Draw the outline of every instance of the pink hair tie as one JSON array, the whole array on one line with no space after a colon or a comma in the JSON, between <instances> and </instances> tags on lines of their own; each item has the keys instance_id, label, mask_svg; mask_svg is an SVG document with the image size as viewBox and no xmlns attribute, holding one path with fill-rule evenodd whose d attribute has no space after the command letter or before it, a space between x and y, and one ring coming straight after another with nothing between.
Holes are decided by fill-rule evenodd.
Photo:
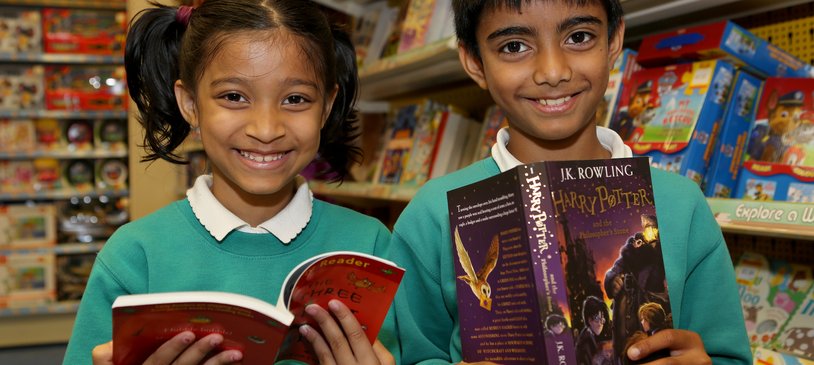
<instances>
[{"instance_id":1,"label":"pink hair tie","mask_svg":"<svg viewBox=\"0 0 814 365\"><path fill-rule=\"evenodd\" d=\"M188 26L190 18L194 9L195 8L191 6L183 5L178 7L175 17L175 20L185 26Z\"/></svg>"}]
</instances>

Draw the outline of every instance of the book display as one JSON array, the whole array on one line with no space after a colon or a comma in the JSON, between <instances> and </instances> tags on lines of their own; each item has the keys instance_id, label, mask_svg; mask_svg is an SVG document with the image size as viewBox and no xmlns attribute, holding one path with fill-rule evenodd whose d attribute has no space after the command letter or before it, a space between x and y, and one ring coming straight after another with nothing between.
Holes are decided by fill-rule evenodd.
<instances>
[{"instance_id":1,"label":"book display","mask_svg":"<svg viewBox=\"0 0 814 365\"><path fill-rule=\"evenodd\" d=\"M128 220L128 172L127 97L123 64L123 45L127 22L126 3L122 1L86 1L81 3L0 1L0 29L5 30L0 45L0 142L0 291L0 321L13 320L19 316L44 315L53 316L55 323L70 318L81 297L95 253L114 229ZM0 335L0 345L38 343L36 338L8 338Z\"/></svg>"}]
</instances>

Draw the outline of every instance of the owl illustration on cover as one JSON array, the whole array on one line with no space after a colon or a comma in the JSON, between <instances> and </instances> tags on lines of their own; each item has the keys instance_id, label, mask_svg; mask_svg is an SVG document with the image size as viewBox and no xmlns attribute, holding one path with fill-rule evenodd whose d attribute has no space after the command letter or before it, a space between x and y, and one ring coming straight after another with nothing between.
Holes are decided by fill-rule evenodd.
<instances>
[{"instance_id":1,"label":"owl illustration on cover","mask_svg":"<svg viewBox=\"0 0 814 365\"><path fill-rule=\"evenodd\" d=\"M458 255L460 264L466 274L457 277L467 283L475 296L479 299L479 305L485 309L491 311L491 287L487 280L488 276L496 266L499 252L499 239L498 234L494 236L481 269L476 273L471 261L468 253L460 237L457 227L456 227L454 236L455 240L455 245Z\"/></svg>"}]
</instances>

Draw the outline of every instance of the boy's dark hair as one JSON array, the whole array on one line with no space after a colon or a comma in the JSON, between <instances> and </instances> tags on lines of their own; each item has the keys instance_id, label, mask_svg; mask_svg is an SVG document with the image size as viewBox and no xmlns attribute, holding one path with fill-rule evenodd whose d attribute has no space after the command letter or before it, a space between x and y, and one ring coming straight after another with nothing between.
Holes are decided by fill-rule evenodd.
<instances>
[{"instance_id":1,"label":"boy's dark hair","mask_svg":"<svg viewBox=\"0 0 814 365\"><path fill-rule=\"evenodd\" d=\"M140 112L138 119L145 129L144 146L147 153L141 161L152 161L160 158L173 163L189 163L173 152L190 133L190 126L184 119L177 105L174 92L174 82L179 78L192 94L196 92L199 79L224 42L236 32L283 29L300 38L299 44L328 96L338 84L338 91L330 115L320 133L319 155L331 165L337 180L342 180L348 173L352 163L359 162L362 150L353 143L358 136L355 105L358 91L358 76L354 50L348 35L330 23L324 13L311 1L293 0L206 0L188 16L180 16L177 8L151 2L152 8L142 10L132 22L126 39L125 64L129 92Z\"/></svg>"},{"instance_id":2,"label":"boy's dark hair","mask_svg":"<svg viewBox=\"0 0 814 365\"><path fill-rule=\"evenodd\" d=\"M546 329L550 329L554 327L554 326L558 324L562 324L567 326L564 316L555 313L547 316L545 323L545 327Z\"/></svg>"},{"instance_id":3,"label":"boy's dark hair","mask_svg":"<svg viewBox=\"0 0 814 365\"><path fill-rule=\"evenodd\" d=\"M524 4L528 4L538 0L452 0L454 14L455 28L456 35L459 41L468 52L480 58L480 54L476 37L478 26L484 11L489 11L497 9L506 8L519 11ZM544 0L547 1L556 1L577 6L586 6L590 4L600 2L605 9L608 20L608 29L609 39L614 36L623 19L623 10L619 0Z\"/></svg>"},{"instance_id":4,"label":"boy's dark hair","mask_svg":"<svg viewBox=\"0 0 814 365\"><path fill-rule=\"evenodd\" d=\"M588 296L584 301L582 311L583 320L586 325L588 324L588 320L593 317L600 313L602 313L603 318L607 321L609 319L609 315L607 305L598 298L594 296Z\"/></svg>"}]
</instances>

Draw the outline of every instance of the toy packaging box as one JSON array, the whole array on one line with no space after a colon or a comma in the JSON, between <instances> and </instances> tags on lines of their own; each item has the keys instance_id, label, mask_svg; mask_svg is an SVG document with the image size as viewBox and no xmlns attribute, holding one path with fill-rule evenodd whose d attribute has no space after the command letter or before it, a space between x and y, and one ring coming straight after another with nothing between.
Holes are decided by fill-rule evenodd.
<instances>
[{"instance_id":1,"label":"toy packaging box","mask_svg":"<svg viewBox=\"0 0 814 365\"><path fill-rule=\"evenodd\" d=\"M642 68L635 61L636 55L635 51L625 48L616 60L610 72L608 85L604 97L604 102L599 105L596 115L596 122L598 126L607 127L610 125L612 118L616 113L618 108L622 88L624 84L628 82L632 74Z\"/></svg>"},{"instance_id":2,"label":"toy packaging box","mask_svg":"<svg viewBox=\"0 0 814 365\"><path fill-rule=\"evenodd\" d=\"M122 159L112 158L111 159L95 160L95 175L96 187L100 189L119 190L128 188L128 169L126 161Z\"/></svg>"},{"instance_id":3,"label":"toy packaging box","mask_svg":"<svg viewBox=\"0 0 814 365\"><path fill-rule=\"evenodd\" d=\"M763 83L762 79L742 70L737 72L735 82L729 95L729 99L725 108L725 114L719 133L714 138L715 144L708 170L704 177L704 192L709 197L729 198L735 190L751 125L754 120L758 100Z\"/></svg>"},{"instance_id":4,"label":"toy packaging box","mask_svg":"<svg viewBox=\"0 0 814 365\"><path fill-rule=\"evenodd\" d=\"M59 150L65 148L65 141L62 136L62 128L59 120L50 118L42 118L34 121L37 149L45 151Z\"/></svg>"},{"instance_id":5,"label":"toy packaging box","mask_svg":"<svg viewBox=\"0 0 814 365\"><path fill-rule=\"evenodd\" d=\"M127 17L125 11L85 9L45 8L42 12L42 24L45 53L61 53L107 55L118 55L122 53L124 48L124 40L126 35Z\"/></svg>"},{"instance_id":6,"label":"toy packaging box","mask_svg":"<svg viewBox=\"0 0 814 365\"><path fill-rule=\"evenodd\" d=\"M0 160L0 195L5 194L14 194L27 193L31 191L34 178L34 169L32 161L28 160Z\"/></svg>"},{"instance_id":7,"label":"toy packaging box","mask_svg":"<svg viewBox=\"0 0 814 365\"><path fill-rule=\"evenodd\" d=\"M43 70L43 66L7 65L0 65L0 110L7 110L16 111L21 109L28 110L35 110L42 109L44 104Z\"/></svg>"},{"instance_id":8,"label":"toy packaging box","mask_svg":"<svg viewBox=\"0 0 814 365\"><path fill-rule=\"evenodd\" d=\"M771 350L763 348L758 348L754 350L753 359L753 365L814 365L814 360L802 358L791 354Z\"/></svg>"},{"instance_id":9,"label":"toy packaging box","mask_svg":"<svg viewBox=\"0 0 814 365\"><path fill-rule=\"evenodd\" d=\"M118 119L107 119L103 120L96 120L94 126L94 144L96 149L111 152L123 152L127 150L127 121Z\"/></svg>"},{"instance_id":10,"label":"toy packaging box","mask_svg":"<svg viewBox=\"0 0 814 365\"><path fill-rule=\"evenodd\" d=\"M791 263L782 260L769 258L761 254L747 251L743 253L735 266L736 279L740 294L746 329L752 347L770 347L787 321L797 309L804 300L807 293L812 286L812 268L806 265Z\"/></svg>"},{"instance_id":11,"label":"toy packaging box","mask_svg":"<svg viewBox=\"0 0 814 365\"><path fill-rule=\"evenodd\" d=\"M774 344L774 347L781 351L787 352L808 359L810 364L814 365L814 286L812 286L803 302L798 306L797 310L786 323L781 331Z\"/></svg>"},{"instance_id":12,"label":"toy packaging box","mask_svg":"<svg viewBox=\"0 0 814 365\"><path fill-rule=\"evenodd\" d=\"M8 251L0 254L0 308L26 308L53 303L56 298L54 267L54 253L49 253Z\"/></svg>"},{"instance_id":13,"label":"toy packaging box","mask_svg":"<svg viewBox=\"0 0 814 365\"><path fill-rule=\"evenodd\" d=\"M46 89L45 98L46 108L50 110L125 110L127 106L127 99L125 81L125 72L123 66L51 65L45 67L45 83Z\"/></svg>"},{"instance_id":14,"label":"toy packaging box","mask_svg":"<svg viewBox=\"0 0 814 365\"><path fill-rule=\"evenodd\" d=\"M94 135L94 124L92 120L87 120L80 119L76 120L71 120L62 124L64 130L61 136L65 139L64 144L69 151L89 151L93 149Z\"/></svg>"},{"instance_id":15,"label":"toy packaging box","mask_svg":"<svg viewBox=\"0 0 814 365\"><path fill-rule=\"evenodd\" d=\"M802 78L769 78L765 81L754 123L750 130L743 166L738 182L734 197L755 200L775 200L797 202L814 202L814 79Z\"/></svg>"},{"instance_id":16,"label":"toy packaging box","mask_svg":"<svg viewBox=\"0 0 814 365\"><path fill-rule=\"evenodd\" d=\"M724 113L724 109L735 73L733 65L724 61L714 60L655 68L645 68L633 74L629 82L625 85L618 113L614 117L611 126L631 148L634 154L648 156L653 166L689 177L700 185L711 157L713 137L720 127Z\"/></svg>"},{"instance_id":17,"label":"toy packaging box","mask_svg":"<svg viewBox=\"0 0 814 365\"><path fill-rule=\"evenodd\" d=\"M74 159L70 160L63 160L60 165L61 171L61 185L63 188L70 189L80 192L91 192L94 187L94 180L95 166L93 160L83 159Z\"/></svg>"},{"instance_id":18,"label":"toy packaging box","mask_svg":"<svg viewBox=\"0 0 814 365\"><path fill-rule=\"evenodd\" d=\"M34 206L20 205L12 205L0 206L0 249L18 249L36 247L44 247L53 246L56 242L56 226L55 219L56 213L55 206L51 204L39 204Z\"/></svg>"},{"instance_id":19,"label":"toy packaging box","mask_svg":"<svg viewBox=\"0 0 814 365\"><path fill-rule=\"evenodd\" d=\"M36 137L34 123L32 120L4 120L0 119L0 152L11 153L9 154L30 152L34 150L36 145L35 140Z\"/></svg>"},{"instance_id":20,"label":"toy packaging box","mask_svg":"<svg viewBox=\"0 0 814 365\"><path fill-rule=\"evenodd\" d=\"M0 54L38 54L42 53L41 13L37 10L28 9L6 8L4 7L0 15Z\"/></svg>"},{"instance_id":21,"label":"toy packaging box","mask_svg":"<svg viewBox=\"0 0 814 365\"><path fill-rule=\"evenodd\" d=\"M745 67L760 77L812 77L812 66L783 50L756 36L747 30L729 21L721 21L643 37L636 61L644 67L651 67L702 60L725 58L736 65Z\"/></svg>"}]
</instances>

